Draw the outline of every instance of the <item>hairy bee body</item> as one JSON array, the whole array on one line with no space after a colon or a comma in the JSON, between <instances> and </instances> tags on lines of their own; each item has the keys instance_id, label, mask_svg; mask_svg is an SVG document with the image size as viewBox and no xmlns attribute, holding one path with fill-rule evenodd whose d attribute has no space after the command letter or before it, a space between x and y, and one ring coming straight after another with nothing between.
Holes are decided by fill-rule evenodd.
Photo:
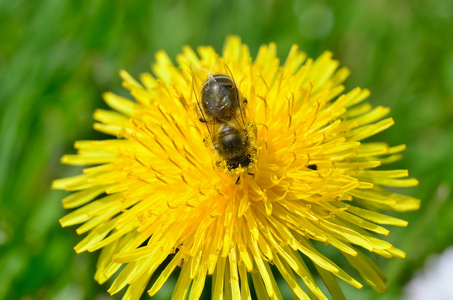
<instances>
[{"instance_id":1,"label":"hairy bee body","mask_svg":"<svg viewBox=\"0 0 453 300\"><path fill-rule=\"evenodd\" d=\"M248 169L252 166L253 160L253 155L256 151L252 145L254 138L253 126L249 123L245 123L245 114L243 106L246 101L242 100L236 85L232 78L224 74L215 74L209 76L203 84L200 92L201 104L198 104L199 112L199 120L207 124L213 147L219 156L224 161L228 171L234 171L240 168ZM217 164L223 164L222 160Z\"/></svg>"}]
</instances>

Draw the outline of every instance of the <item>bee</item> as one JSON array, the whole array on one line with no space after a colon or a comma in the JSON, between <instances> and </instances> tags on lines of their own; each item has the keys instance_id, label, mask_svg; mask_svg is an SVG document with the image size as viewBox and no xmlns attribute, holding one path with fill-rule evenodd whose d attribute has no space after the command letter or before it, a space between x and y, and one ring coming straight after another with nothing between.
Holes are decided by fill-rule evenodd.
<instances>
[{"instance_id":1,"label":"bee","mask_svg":"<svg viewBox=\"0 0 453 300\"><path fill-rule=\"evenodd\" d=\"M207 124L207 125L213 148L220 158L216 165L221 166L224 162L230 174L236 174L242 173L243 169L248 170L253 167L254 157L256 150L253 146L256 134L256 130L254 124L245 121L244 105L248 102L243 100L234 81L230 76L223 74L215 74L209 76L203 84L201 89L200 98L201 106L197 99L199 121Z\"/></svg>"}]
</instances>

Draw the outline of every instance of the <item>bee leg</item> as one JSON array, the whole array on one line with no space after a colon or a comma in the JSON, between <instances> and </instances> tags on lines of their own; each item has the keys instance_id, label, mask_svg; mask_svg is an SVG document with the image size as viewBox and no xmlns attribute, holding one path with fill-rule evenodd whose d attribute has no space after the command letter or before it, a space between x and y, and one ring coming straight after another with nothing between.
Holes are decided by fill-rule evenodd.
<instances>
[{"instance_id":1,"label":"bee leg","mask_svg":"<svg viewBox=\"0 0 453 300\"><path fill-rule=\"evenodd\" d=\"M238 176L238 177L235 183L237 186L240 182L240 180L241 176Z\"/></svg>"}]
</instances>

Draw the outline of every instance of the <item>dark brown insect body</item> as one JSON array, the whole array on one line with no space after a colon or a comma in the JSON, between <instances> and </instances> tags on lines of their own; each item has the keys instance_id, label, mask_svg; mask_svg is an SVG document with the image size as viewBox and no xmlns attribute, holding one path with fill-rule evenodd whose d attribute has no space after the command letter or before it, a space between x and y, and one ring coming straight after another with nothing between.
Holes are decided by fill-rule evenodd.
<instances>
[{"instance_id":1,"label":"dark brown insect body","mask_svg":"<svg viewBox=\"0 0 453 300\"><path fill-rule=\"evenodd\" d=\"M199 120L207 124L214 148L220 157L224 160L229 171L234 170L240 167L247 168L252 164L252 157L251 153L254 149L251 147L250 124L246 124L242 105L246 102L240 100L239 92L233 80L228 76L224 74L214 74L207 79L204 83L201 90L201 107L199 103Z\"/></svg>"}]
</instances>

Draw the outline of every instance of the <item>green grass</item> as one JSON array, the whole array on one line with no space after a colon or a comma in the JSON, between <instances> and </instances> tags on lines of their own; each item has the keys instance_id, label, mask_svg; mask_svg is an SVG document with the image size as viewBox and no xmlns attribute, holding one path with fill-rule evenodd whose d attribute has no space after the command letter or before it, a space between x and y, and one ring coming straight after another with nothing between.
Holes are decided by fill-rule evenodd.
<instances>
[{"instance_id":1,"label":"green grass","mask_svg":"<svg viewBox=\"0 0 453 300\"><path fill-rule=\"evenodd\" d=\"M404 159L395 164L395 168L409 168L411 175L420 179L420 186L402 191L423 200L420 211L397 215L410 221L408 228L393 228L388 238L409 254L405 260L377 260L389 276L389 290L381 299L401 298L402 288L430 254L438 253L453 244L453 204L451 193L453 178L453 57L453 1L414 1L238 1L138 1L126 5L124 1L66 1L54 0L32 1L0 1L0 283L0 299L17 299L24 297L43 299L90 299L104 294L108 286L99 287L93 280L96 254L75 255L72 248L81 238L74 233L74 228L62 229L57 222L65 213L59 201L66 193L49 190L52 179L79 173L80 169L60 165L59 158L65 153L75 153L71 146L75 140L104 138L91 129L93 110L98 107L106 107L100 96L105 90L127 95L121 87L118 71L126 68L133 76L148 70L157 50L164 49L173 58L183 46L211 45L220 51L226 34L239 34L255 54L261 43L277 42L279 55L283 60L294 42L312 57L316 57L324 50L331 50L343 65L351 68L351 75L345 84L348 89L358 86L372 90L371 103L391 107L396 125L373 139L395 144L408 144ZM369 289L358 291L345 287L348 296L355 299L377 298L377 294Z\"/></svg>"}]
</instances>

